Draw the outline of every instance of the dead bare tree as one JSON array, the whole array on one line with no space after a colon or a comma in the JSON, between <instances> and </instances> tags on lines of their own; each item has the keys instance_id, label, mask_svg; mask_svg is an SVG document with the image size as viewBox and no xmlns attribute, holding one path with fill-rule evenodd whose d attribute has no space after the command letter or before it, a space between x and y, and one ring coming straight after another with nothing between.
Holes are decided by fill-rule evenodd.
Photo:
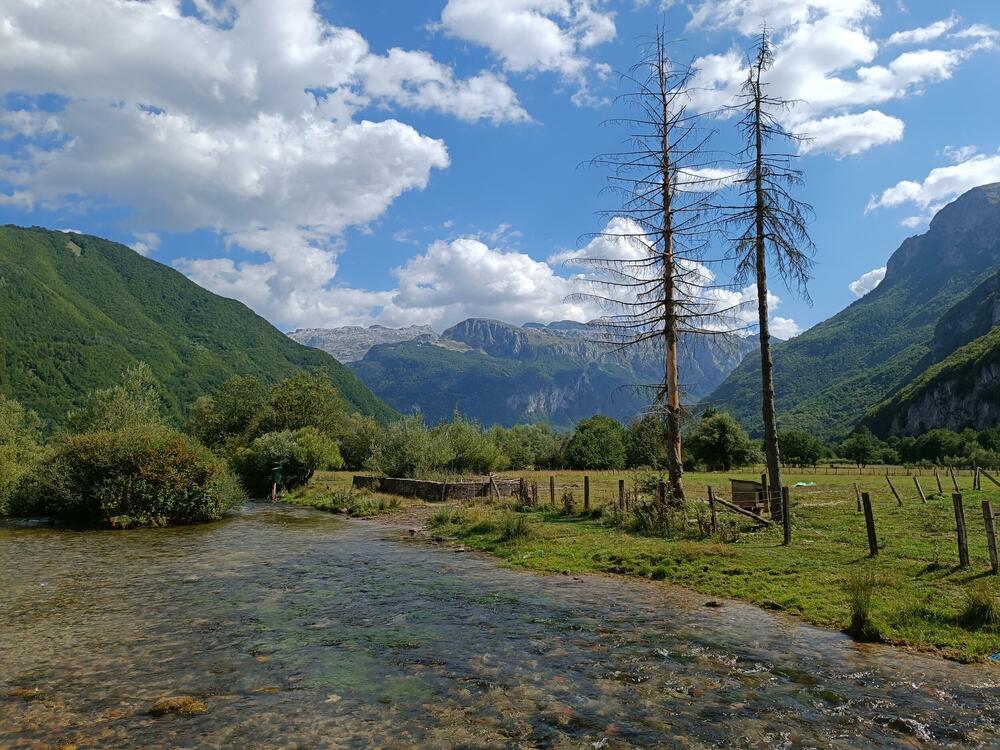
<instances>
[{"instance_id":1,"label":"dead bare tree","mask_svg":"<svg viewBox=\"0 0 1000 750\"><path fill-rule=\"evenodd\" d=\"M761 367L763 434L772 514L780 501L781 481L780 451L776 423L774 378L768 303L768 264L774 265L788 288L794 287L808 300L807 284L810 277L814 249L806 225L813 208L794 197L790 191L803 182L802 172L795 168L796 154L784 152L780 145L793 147L805 139L787 131L780 120L795 103L769 93L764 77L773 64L773 48L765 27L750 58L749 71L734 109L742 114L738 127L745 146L738 157L736 187L741 202L727 211L726 224L735 233L732 238L735 254L737 284L752 280L756 283Z\"/></svg>"},{"instance_id":2,"label":"dead bare tree","mask_svg":"<svg viewBox=\"0 0 1000 750\"><path fill-rule=\"evenodd\" d=\"M671 60L662 30L658 30L653 41L644 51L641 59L621 80L628 92L619 98L619 104L628 107L629 115L607 122L627 131L626 150L600 155L589 163L609 170L608 189L620 198L620 207L603 213L609 220L605 230L597 235L607 241L605 257L590 257L580 260L594 272L587 279L589 290L574 296L600 304L608 313L599 324L606 338L622 348L662 344L663 378L656 386L656 403L663 416L669 491L675 502L684 500L681 430L682 422L681 382L678 364L679 345L683 337L701 335L722 336L731 329L726 317L734 308L724 306L706 256L710 238L718 223L712 196L721 179L707 144L712 133L701 126L702 115L687 111L692 70Z\"/></svg>"}]
</instances>

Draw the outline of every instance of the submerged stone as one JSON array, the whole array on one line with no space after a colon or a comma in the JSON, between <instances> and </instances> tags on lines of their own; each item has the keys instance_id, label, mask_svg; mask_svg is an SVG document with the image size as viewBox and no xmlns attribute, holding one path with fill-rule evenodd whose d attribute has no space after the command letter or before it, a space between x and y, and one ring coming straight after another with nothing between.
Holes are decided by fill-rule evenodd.
<instances>
[{"instance_id":1,"label":"submerged stone","mask_svg":"<svg viewBox=\"0 0 1000 750\"><path fill-rule=\"evenodd\" d=\"M149 713L155 716L161 716L169 714L190 715L195 715L203 713L207 710L206 704L202 701L190 696L171 696L159 698L150 708Z\"/></svg>"}]
</instances>

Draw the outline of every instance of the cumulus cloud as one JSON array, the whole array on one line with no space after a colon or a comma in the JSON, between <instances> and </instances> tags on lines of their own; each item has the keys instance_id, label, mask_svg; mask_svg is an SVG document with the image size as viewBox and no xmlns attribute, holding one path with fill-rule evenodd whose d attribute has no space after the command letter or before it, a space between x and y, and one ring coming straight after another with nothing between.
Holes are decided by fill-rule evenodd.
<instances>
[{"instance_id":1,"label":"cumulus cloud","mask_svg":"<svg viewBox=\"0 0 1000 750\"><path fill-rule=\"evenodd\" d=\"M948 18L940 20L924 27L895 32L885 41L889 45L904 45L921 44L938 39L953 28L958 22L958 17L954 14Z\"/></svg>"},{"instance_id":2,"label":"cumulus cloud","mask_svg":"<svg viewBox=\"0 0 1000 750\"><path fill-rule=\"evenodd\" d=\"M604 0L448 0L441 16L441 27L451 35L487 48L500 60L506 70L516 73L543 71L555 72L578 85L579 89L573 99L576 104L590 104L595 100L587 91L587 73L592 71L603 77L608 72L607 65L593 62L586 54L590 49L615 38L617 31L613 13L603 8Z\"/></svg>"},{"instance_id":3,"label":"cumulus cloud","mask_svg":"<svg viewBox=\"0 0 1000 750\"><path fill-rule=\"evenodd\" d=\"M911 49L888 59L879 59L884 51L870 33L868 24L880 15L879 5L871 0L703 0L693 6L689 29L729 29L752 38L766 21L773 34L775 61L769 77L772 92L797 103L784 117L786 127L814 138L801 144L801 153L828 152L840 157L857 154L879 145L900 140L905 126L901 120L873 108L877 105L922 93L931 84L945 80L988 39L988 27L962 37L962 32L948 33L958 19L948 19L940 25L900 33L887 46L948 41L942 48ZM747 72L744 54L734 49L696 59L693 104L707 112L732 103Z\"/></svg>"},{"instance_id":4,"label":"cumulus cloud","mask_svg":"<svg viewBox=\"0 0 1000 750\"><path fill-rule=\"evenodd\" d=\"M770 332L777 338L783 340L787 340L800 334L802 329L797 322L789 318L775 317L770 320Z\"/></svg>"},{"instance_id":5,"label":"cumulus cloud","mask_svg":"<svg viewBox=\"0 0 1000 750\"><path fill-rule=\"evenodd\" d=\"M902 140L905 126L902 120L885 114L876 110L869 110L862 113L832 116L815 120L803 122L799 127L800 133L810 139L801 145L800 152L805 154L817 151L827 152L842 156L859 154L875 146Z\"/></svg>"},{"instance_id":6,"label":"cumulus cloud","mask_svg":"<svg viewBox=\"0 0 1000 750\"><path fill-rule=\"evenodd\" d=\"M911 204L922 210L921 214L908 217L902 221L905 226L916 227L928 221L939 208L961 194L977 186L1000 181L1000 152L991 155L983 154L973 155L958 163L949 166L934 168L922 181L904 180L876 195L872 196L866 207L866 213L883 208L891 208Z\"/></svg>"},{"instance_id":7,"label":"cumulus cloud","mask_svg":"<svg viewBox=\"0 0 1000 750\"><path fill-rule=\"evenodd\" d=\"M426 52L394 48L376 55L357 31L329 24L318 13L313 0L208 0L135 2L131 0L10 0L0 12L0 95L17 91L19 106L0 106L0 138L25 138L29 143L0 163L0 205L87 210L96 206L126 210L125 225L137 231L132 247L145 255L157 249L157 231L216 230L231 249L242 248L251 258L183 259L176 264L200 284L247 302L273 320L301 320L312 312L328 323L338 316L367 318L389 300L385 295L338 288L334 280L342 231L377 220L402 193L425 188L433 172L450 166L446 145L400 120L398 110L431 110L469 122L512 123L531 119L502 75L488 70L464 79Z\"/></svg>"},{"instance_id":8,"label":"cumulus cloud","mask_svg":"<svg viewBox=\"0 0 1000 750\"><path fill-rule=\"evenodd\" d=\"M866 295L879 285L884 279L887 268L884 266L867 272L849 284L849 289L856 297L860 298Z\"/></svg>"}]
</instances>

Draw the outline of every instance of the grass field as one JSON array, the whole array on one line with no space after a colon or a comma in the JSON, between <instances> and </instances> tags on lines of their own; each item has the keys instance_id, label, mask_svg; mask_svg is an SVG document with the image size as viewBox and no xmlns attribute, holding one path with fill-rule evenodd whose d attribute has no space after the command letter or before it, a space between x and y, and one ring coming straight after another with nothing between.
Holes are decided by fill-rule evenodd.
<instances>
[{"instance_id":1,"label":"grass field","mask_svg":"<svg viewBox=\"0 0 1000 750\"><path fill-rule=\"evenodd\" d=\"M904 504L898 506L884 477L787 472L783 478L791 488L793 539L790 547L783 546L780 528L758 529L728 511L719 514L728 521L725 535L705 535L695 519L700 514L704 523L706 488L710 483L719 495L729 499L729 478L756 478L756 473L687 474L684 481L690 502L685 515L667 538L630 532L609 522L610 506L617 503L619 477L631 491L637 476L626 472L590 472L591 514L583 514L583 474L579 472L519 472L507 474L539 483L540 508L516 513L509 502L478 502L465 508L453 504L430 518L436 534L494 554L512 566L561 573L610 573L670 581L710 595L737 598L793 614L819 625L845 630L852 621L848 582L873 569L869 634L875 638L964 660L980 660L1000 651L996 578L990 572L981 501L989 498L1000 510L1000 492L972 492L969 474L959 477L969 532L971 567L959 570L950 477L942 476L945 494L938 496L933 476L920 479L929 501L922 505L911 477L893 477ZM864 517L857 510L853 482L871 495L880 551L876 561L869 561ZM311 490L317 498L350 486L350 474L336 473L319 476ZM577 513L562 512L562 492L574 493ZM549 475L556 480L556 506L549 506ZM808 487L791 486L800 481L817 483Z\"/></svg>"}]
</instances>

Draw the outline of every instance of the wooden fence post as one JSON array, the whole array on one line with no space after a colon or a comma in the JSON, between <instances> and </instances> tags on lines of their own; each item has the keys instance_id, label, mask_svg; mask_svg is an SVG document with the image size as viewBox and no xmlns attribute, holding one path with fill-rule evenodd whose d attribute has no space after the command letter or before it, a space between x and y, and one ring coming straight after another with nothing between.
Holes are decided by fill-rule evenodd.
<instances>
[{"instance_id":1,"label":"wooden fence post","mask_svg":"<svg viewBox=\"0 0 1000 750\"><path fill-rule=\"evenodd\" d=\"M788 546L791 542L791 527L790 504L790 495L788 486L781 487L782 510L783 532L783 545Z\"/></svg>"},{"instance_id":2,"label":"wooden fence post","mask_svg":"<svg viewBox=\"0 0 1000 750\"><path fill-rule=\"evenodd\" d=\"M624 511L625 509L625 483L624 479L618 479L618 498L619 508Z\"/></svg>"},{"instance_id":3,"label":"wooden fence post","mask_svg":"<svg viewBox=\"0 0 1000 750\"><path fill-rule=\"evenodd\" d=\"M975 471L973 479L973 490L977 491L981 490L981 483L980 470L977 464Z\"/></svg>"},{"instance_id":4,"label":"wooden fence post","mask_svg":"<svg viewBox=\"0 0 1000 750\"><path fill-rule=\"evenodd\" d=\"M935 468L934 475L938 490L938 494L943 494L943 489L938 471Z\"/></svg>"},{"instance_id":5,"label":"wooden fence post","mask_svg":"<svg viewBox=\"0 0 1000 750\"><path fill-rule=\"evenodd\" d=\"M866 526L870 557L877 557L878 553L878 545L870 497L869 493L862 493L862 500Z\"/></svg>"},{"instance_id":6,"label":"wooden fence post","mask_svg":"<svg viewBox=\"0 0 1000 750\"><path fill-rule=\"evenodd\" d=\"M531 486L532 504L533 508L538 506L538 486L537 482L532 482Z\"/></svg>"},{"instance_id":7,"label":"wooden fence post","mask_svg":"<svg viewBox=\"0 0 1000 750\"><path fill-rule=\"evenodd\" d=\"M555 480L554 476L550 475L549 482L550 504L555 505Z\"/></svg>"},{"instance_id":8,"label":"wooden fence post","mask_svg":"<svg viewBox=\"0 0 1000 750\"><path fill-rule=\"evenodd\" d=\"M953 484L955 493L960 493L961 491L957 482L956 476L953 467L949 467L950 474Z\"/></svg>"},{"instance_id":9,"label":"wooden fence post","mask_svg":"<svg viewBox=\"0 0 1000 750\"><path fill-rule=\"evenodd\" d=\"M528 492L526 482L524 477L519 478L519 497L522 504L528 504L529 500Z\"/></svg>"},{"instance_id":10,"label":"wooden fence post","mask_svg":"<svg viewBox=\"0 0 1000 750\"><path fill-rule=\"evenodd\" d=\"M590 476L584 476L584 511L587 512L590 510Z\"/></svg>"},{"instance_id":11,"label":"wooden fence post","mask_svg":"<svg viewBox=\"0 0 1000 750\"><path fill-rule=\"evenodd\" d=\"M708 486L707 491L710 508L711 522L711 529L713 533L718 533L717 511L715 501L714 491L712 487Z\"/></svg>"},{"instance_id":12,"label":"wooden fence post","mask_svg":"<svg viewBox=\"0 0 1000 750\"><path fill-rule=\"evenodd\" d=\"M959 555L960 568L967 568L970 564L963 502L961 493L953 493L953 503L956 521L957 538Z\"/></svg>"},{"instance_id":13,"label":"wooden fence post","mask_svg":"<svg viewBox=\"0 0 1000 750\"><path fill-rule=\"evenodd\" d=\"M857 508L857 512L862 512L862 498L858 483L855 482L853 483L856 496Z\"/></svg>"},{"instance_id":14,"label":"wooden fence post","mask_svg":"<svg viewBox=\"0 0 1000 750\"><path fill-rule=\"evenodd\" d=\"M982 500L982 507L992 571L996 575L1000 569L1000 559L998 559L998 553L996 531L995 520L992 509L991 502L987 500Z\"/></svg>"},{"instance_id":15,"label":"wooden fence post","mask_svg":"<svg viewBox=\"0 0 1000 750\"><path fill-rule=\"evenodd\" d=\"M926 502L926 497L924 492L920 484L917 476L913 476L913 480L919 495L921 502L925 504Z\"/></svg>"},{"instance_id":16,"label":"wooden fence post","mask_svg":"<svg viewBox=\"0 0 1000 750\"><path fill-rule=\"evenodd\" d=\"M887 473L886 479L893 494L898 504L898 505L902 506L902 502L899 495L896 490L888 474Z\"/></svg>"}]
</instances>

